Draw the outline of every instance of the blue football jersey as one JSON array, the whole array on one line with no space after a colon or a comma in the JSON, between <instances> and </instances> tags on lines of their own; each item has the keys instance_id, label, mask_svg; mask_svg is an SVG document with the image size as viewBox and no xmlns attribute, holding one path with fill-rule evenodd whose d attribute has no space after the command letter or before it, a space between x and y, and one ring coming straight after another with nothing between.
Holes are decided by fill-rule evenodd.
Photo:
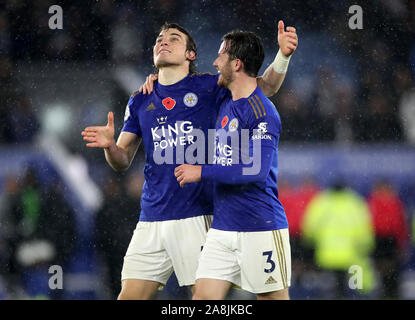
<instances>
[{"instance_id":1,"label":"blue football jersey","mask_svg":"<svg viewBox=\"0 0 415 320\"><path fill-rule=\"evenodd\" d=\"M207 140L208 130L214 128L217 113L220 102L228 90L221 88L217 85L218 75L204 74L189 74L182 80L172 85L163 86L156 81L153 92L149 95L139 93L133 94L130 98L127 106L122 131L132 132L142 138L145 150L145 162L144 173L145 181L142 192L140 221L157 221L181 219L200 215L213 213L211 184L207 182L188 184L181 188L174 174L174 168L183 163L207 163L207 150L192 150L194 143Z\"/></svg>"},{"instance_id":2,"label":"blue football jersey","mask_svg":"<svg viewBox=\"0 0 415 320\"><path fill-rule=\"evenodd\" d=\"M280 116L272 102L265 96L258 86L248 98L243 98L233 101L229 90L221 104L216 124L216 155L212 164L202 165L202 181L214 181L215 185L214 194L214 215L212 227L220 230L237 231L262 231L288 228L288 223L284 209L278 198L277 178L278 172L278 145L281 128Z\"/></svg>"}]
</instances>

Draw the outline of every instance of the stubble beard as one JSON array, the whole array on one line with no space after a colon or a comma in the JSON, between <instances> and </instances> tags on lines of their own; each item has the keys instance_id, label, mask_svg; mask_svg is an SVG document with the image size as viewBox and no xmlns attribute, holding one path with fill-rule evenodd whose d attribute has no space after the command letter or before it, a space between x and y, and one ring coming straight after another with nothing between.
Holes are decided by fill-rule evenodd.
<instances>
[{"instance_id":1,"label":"stubble beard","mask_svg":"<svg viewBox=\"0 0 415 320\"><path fill-rule=\"evenodd\" d=\"M230 69L231 68L225 67L221 72L220 70L220 75L218 80L218 84L219 86L227 89L232 81L232 73Z\"/></svg>"},{"instance_id":2,"label":"stubble beard","mask_svg":"<svg viewBox=\"0 0 415 320\"><path fill-rule=\"evenodd\" d=\"M160 62L154 63L155 67L159 70L163 68L174 67L179 66L182 64L175 62L164 61L162 58ZM183 56L186 58L186 55Z\"/></svg>"},{"instance_id":3,"label":"stubble beard","mask_svg":"<svg viewBox=\"0 0 415 320\"><path fill-rule=\"evenodd\" d=\"M158 69L166 68L168 67L177 66L180 64L174 63L163 61L160 62L155 64L155 67Z\"/></svg>"}]
</instances>

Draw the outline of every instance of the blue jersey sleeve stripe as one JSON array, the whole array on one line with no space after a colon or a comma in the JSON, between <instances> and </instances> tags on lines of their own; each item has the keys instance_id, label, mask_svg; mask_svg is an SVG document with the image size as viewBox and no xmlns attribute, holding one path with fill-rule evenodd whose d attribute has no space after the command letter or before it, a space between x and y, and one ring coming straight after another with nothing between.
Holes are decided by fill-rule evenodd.
<instances>
[{"instance_id":1,"label":"blue jersey sleeve stripe","mask_svg":"<svg viewBox=\"0 0 415 320\"><path fill-rule=\"evenodd\" d=\"M257 99L258 101L261 106L263 111L263 114L265 117L266 113L266 112L263 104L260 98L255 94L256 101Z\"/></svg>"},{"instance_id":2,"label":"blue jersey sleeve stripe","mask_svg":"<svg viewBox=\"0 0 415 320\"><path fill-rule=\"evenodd\" d=\"M250 100L249 98L248 101L250 104L253 110L257 120L258 119L259 119L258 115L255 108L253 104Z\"/></svg>"},{"instance_id":3,"label":"blue jersey sleeve stripe","mask_svg":"<svg viewBox=\"0 0 415 320\"><path fill-rule=\"evenodd\" d=\"M252 99L252 100L257 108L258 112L259 112L259 116L262 117L263 116L261 110L259 106L255 100L254 97L249 98Z\"/></svg>"}]
</instances>

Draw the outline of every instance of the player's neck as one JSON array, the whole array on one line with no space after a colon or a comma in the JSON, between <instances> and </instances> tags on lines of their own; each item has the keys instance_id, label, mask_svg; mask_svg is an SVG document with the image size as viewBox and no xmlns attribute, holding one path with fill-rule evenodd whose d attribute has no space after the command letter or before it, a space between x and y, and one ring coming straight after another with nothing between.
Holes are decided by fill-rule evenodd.
<instances>
[{"instance_id":1,"label":"player's neck","mask_svg":"<svg viewBox=\"0 0 415 320\"><path fill-rule=\"evenodd\" d=\"M158 76L158 82L162 85L171 85L176 83L183 79L188 75L189 71L188 66L167 66L169 67L164 67L159 69Z\"/></svg>"},{"instance_id":2,"label":"player's neck","mask_svg":"<svg viewBox=\"0 0 415 320\"><path fill-rule=\"evenodd\" d=\"M235 101L242 98L248 98L256 88L257 86L257 81L255 77L251 77L244 75L235 78L229 85L228 89L231 91L232 95L232 100Z\"/></svg>"}]
</instances>

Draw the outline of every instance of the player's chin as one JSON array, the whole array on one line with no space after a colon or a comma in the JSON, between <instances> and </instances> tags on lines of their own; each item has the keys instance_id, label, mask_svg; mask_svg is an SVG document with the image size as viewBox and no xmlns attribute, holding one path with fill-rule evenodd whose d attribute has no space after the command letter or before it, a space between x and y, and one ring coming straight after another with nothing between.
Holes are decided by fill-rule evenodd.
<instances>
[{"instance_id":1,"label":"player's chin","mask_svg":"<svg viewBox=\"0 0 415 320\"><path fill-rule=\"evenodd\" d=\"M157 59L156 57L154 64L157 69L178 65L178 63L174 61L171 60L173 59L168 59L164 57L158 57Z\"/></svg>"},{"instance_id":2,"label":"player's chin","mask_svg":"<svg viewBox=\"0 0 415 320\"><path fill-rule=\"evenodd\" d=\"M170 65L169 61L168 61L162 57L156 57L154 60L154 64L157 69L162 68Z\"/></svg>"},{"instance_id":3,"label":"player's chin","mask_svg":"<svg viewBox=\"0 0 415 320\"><path fill-rule=\"evenodd\" d=\"M217 84L221 87L226 88L228 87L228 83L225 78L221 75L220 75L218 79L218 80Z\"/></svg>"}]
</instances>

